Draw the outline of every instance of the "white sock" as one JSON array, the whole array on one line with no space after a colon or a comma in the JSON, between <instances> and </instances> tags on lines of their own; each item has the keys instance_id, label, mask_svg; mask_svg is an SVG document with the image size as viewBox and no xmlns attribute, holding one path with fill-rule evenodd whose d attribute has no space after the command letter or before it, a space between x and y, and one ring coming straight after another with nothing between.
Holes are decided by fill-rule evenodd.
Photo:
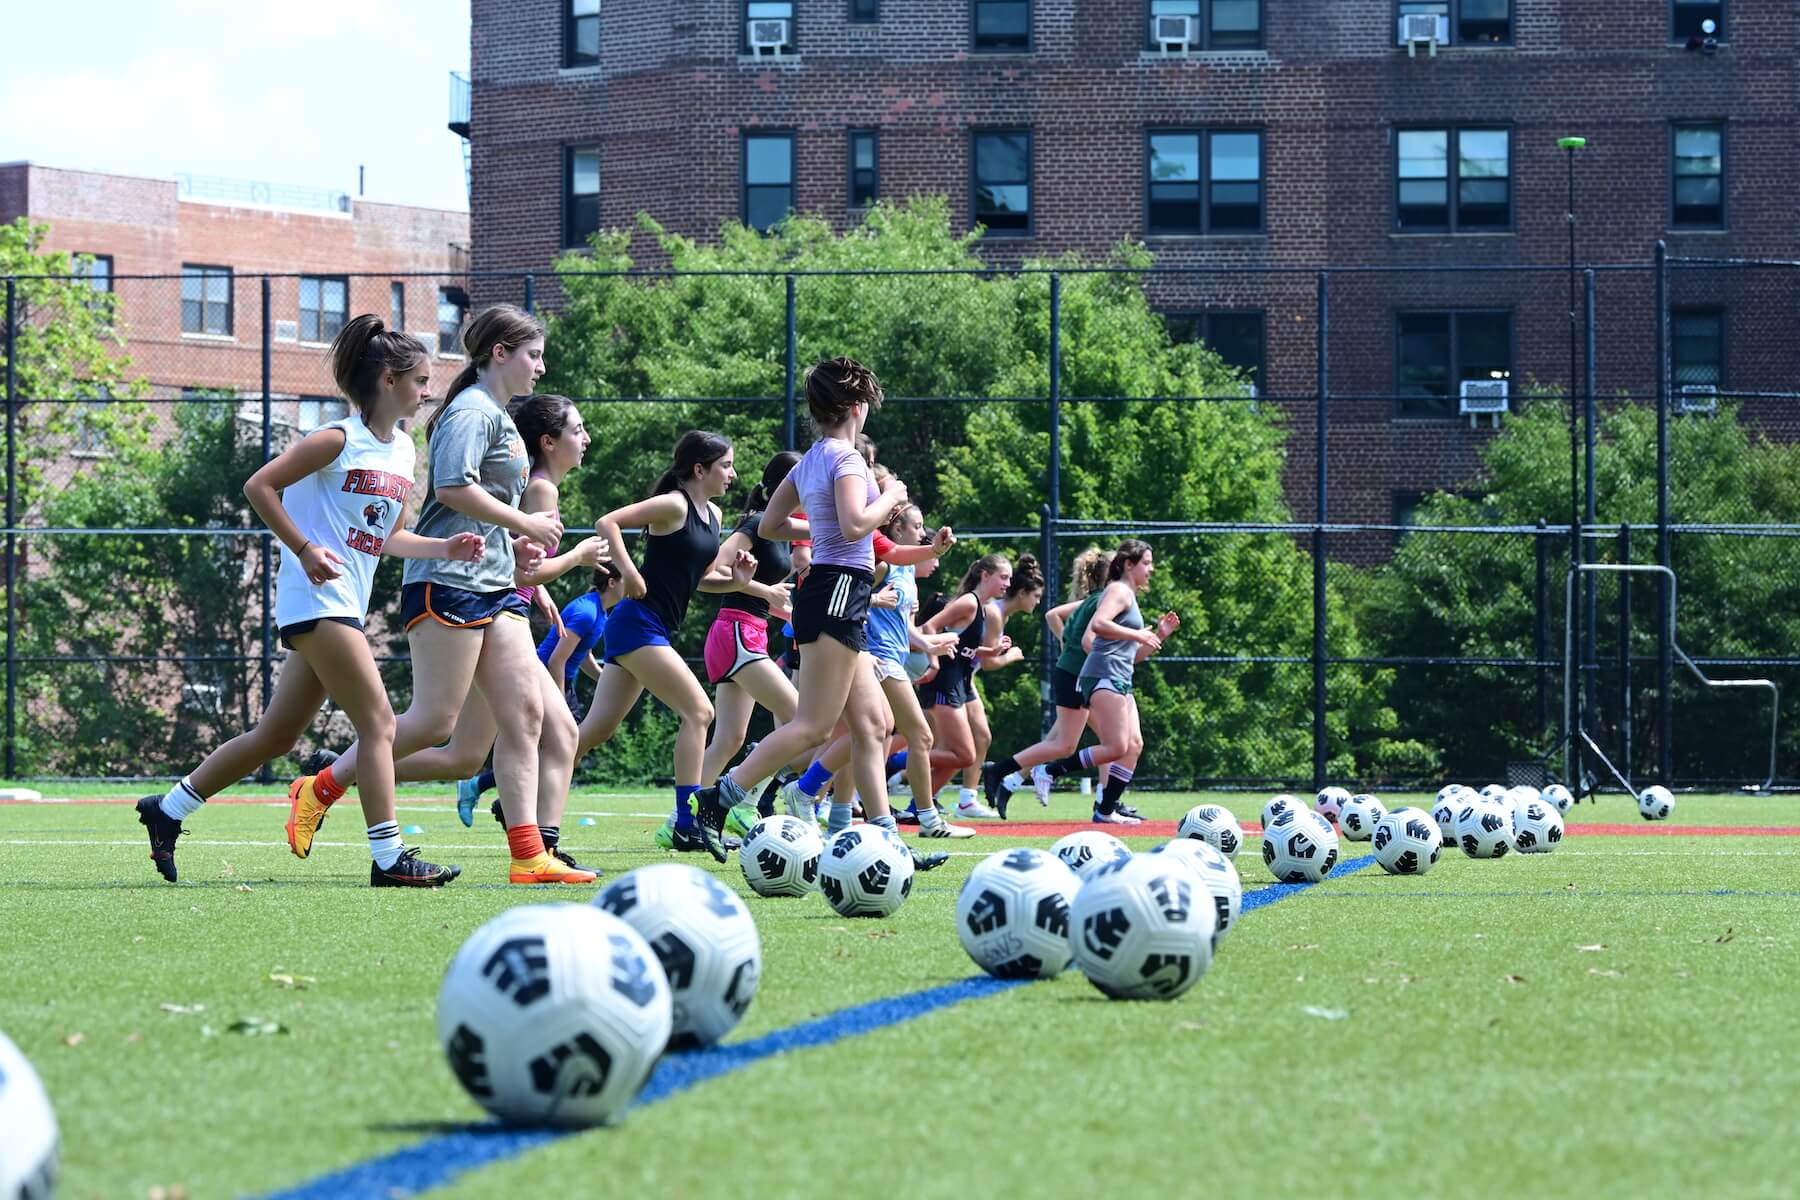
<instances>
[{"instance_id":1,"label":"white sock","mask_svg":"<svg viewBox=\"0 0 1800 1200\"><path fill-rule=\"evenodd\" d=\"M159 806L164 815L176 821L183 821L205 803L205 797L201 796L191 783L189 778L185 777L170 789L160 802Z\"/></svg>"},{"instance_id":2,"label":"white sock","mask_svg":"<svg viewBox=\"0 0 1800 1200\"><path fill-rule=\"evenodd\" d=\"M404 846L397 821L386 821L367 827L367 834L373 859L384 870L392 867L400 856Z\"/></svg>"},{"instance_id":3,"label":"white sock","mask_svg":"<svg viewBox=\"0 0 1800 1200\"><path fill-rule=\"evenodd\" d=\"M934 828L941 822L941 815L935 805L920 808L916 810L921 828L927 830Z\"/></svg>"},{"instance_id":4,"label":"white sock","mask_svg":"<svg viewBox=\"0 0 1800 1200\"><path fill-rule=\"evenodd\" d=\"M973 806L978 800L978 794L975 789L964 787L959 789L958 798L958 807L964 807Z\"/></svg>"},{"instance_id":5,"label":"white sock","mask_svg":"<svg viewBox=\"0 0 1800 1200\"><path fill-rule=\"evenodd\" d=\"M831 805L827 832L828 836L832 836L850 827L852 820L852 808L848 802L840 803L834 800Z\"/></svg>"}]
</instances>

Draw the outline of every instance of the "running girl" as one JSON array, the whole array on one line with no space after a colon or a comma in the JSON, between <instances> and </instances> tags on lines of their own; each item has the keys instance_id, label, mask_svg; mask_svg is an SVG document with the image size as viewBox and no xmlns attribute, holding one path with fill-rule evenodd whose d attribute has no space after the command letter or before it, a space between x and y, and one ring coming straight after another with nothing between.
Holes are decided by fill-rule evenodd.
<instances>
[{"instance_id":1,"label":"running girl","mask_svg":"<svg viewBox=\"0 0 1800 1200\"><path fill-rule=\"evenodd\" d=\"M1005 623L1012 615L1035 613L1042 599L1045 582L1035 556L1028 553L1019 558L1003 597L988 601L985 607L985 617L991 628L1002 634L994 649L983 648L979 653L971 676L970 699L965 709L973 741L974 759L964 770L957 806L958 815L971 819L1006 818L1006 798L1001 796L997 808L982 804L978 796L985 759L992 742L992 734L978 682L980 676L1023 661L1023 653L1004 633Z\"/></svg>"},{"instance_id":2,"label":"running girl","mask_svg":"<svg viewBox=\"0 0 1800 1200\"><path fill-rule=\"evenodd\" d=\"M937 740L932 753L932 796L965 767L976 761L973 735L966 708L973 694L972 685L974 666L981 651L1003 651L1001 630L988 619L988 603L1004 594L1012 579L1012 566L1003 554L989 554L975 561L967 570L956 595L923 625L923 633L960 632L955 653L940 658L936 675L921 688L923 705L932 711Z\"/></svg>"}]
</instances>

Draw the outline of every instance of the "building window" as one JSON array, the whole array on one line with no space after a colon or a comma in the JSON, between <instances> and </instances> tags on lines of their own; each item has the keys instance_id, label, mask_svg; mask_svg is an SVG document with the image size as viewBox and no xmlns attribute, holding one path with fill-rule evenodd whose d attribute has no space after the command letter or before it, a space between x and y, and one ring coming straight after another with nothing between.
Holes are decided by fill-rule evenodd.
<instances>
[{"instance_id":1,"label":"building window","mask_svg":"<svg viewBox=\"0 0 1800 1200\"><path fill-rule=\"evenodd\" d=\"M879 164L878 133L873 130L852 130L849 135L849 206L854 209L866 208L879 197Z\"/></svg>"},{"instance_id":2,"label":"building window","mask_svg":"<svg viewBox=\"0 0 1800 1200\"><path fill-rule=\"evenodd\" d=\"M460 340L460 333L466 311L466 303L459 288L439 287L437 304L438 350L439 356L462 356L463 350Z\"/></svg>"},{"instance_id":3,"label":"building window","mask_svg":"<svg viewBox=\"0 0 1800 1200\"><path fill-rule=\"evenodd\" d=\"M1453 44L1470 45L1497 45L1511 43L1511 0L1401 0L1396 9L1400 17L1411 15L1431 15L1443 18Z\"/></svg>"},{"instance_id":4,"label":"building window","mask_svg":"<svg viewBox=\"0 0 1800 1200\"><path fill-rule=\"evenodd\" d=\"M1260 49L1263 45L1261 0L1149 0L1149 45L1151 49L1164 49L1174 41L1161 36L1174 31L1167 22L1159 22L1159 18L1188 18L1189 37L1186 44L1189 49L1214 50Z\"/></svg>"},{"instance_id":5,"label":"building window","mask_svg":"<svg viewBox=\"0 0 1800 1200\"><path fill-rule=\"evenodd\" d=\"M96 292L107 293L112 292L113 257L106 255L78 253L71 256L71 273Z\"/></svg>"},{"instance_id":6,"label":"building window","mask_svg":"<svg viewBox=\"0 0 1800 1200\"><path fill-rule=\"evenodd\" d=\"M1237 369L1260 391L1264 361L1264 313L1260 311L1206 311L1194 313L1170 314L1164 318L1172 343L1200 342L1219 356L1225 364Z\"/></svg>"},{"instance_id":7,"label":"building window","mask_svg":"<svg viewBox=\"0 0 1800 1200\"><path fill-rule=\"evenodd\" d=\"M787 217L794 207L793 163L794 139L791 133L745 135L743 142L744 223L757 231L766 231Z\"/></svg>"},{"instance_id":8,"label":"building window","mask_svg":"<svg viewBox=\"0 0 1800 1200\"><path fill-rule=\"evenodd\" d=\"M565 153L564 238L564 248L586 247L591 236L598 231L600 215L600 151L593 148L568 148Z\"/></svg>"},{"instance_id":9,"label":"building window","mask_svg":"<svg viewBox=\"0 0 1800 1200\"><path fill-rule=\"evenodd\" d=\"M795 6L790 0L746 0L744 7L744 37L743 52L751 54L786 54L796 52L796 43L794 14Z\"/></svg>"},{"instance_id":10,"label":"building window","mask_svg":"<svg viewBox=\"0 0 1800 1200\"><path fill-rule=\"evenodd\" d=\"M1028 235L1031 229L1031 134L1025 130L1004 132L981 132L973 135L972 156L973 163L972 214L974 222L985 226L991 235Z\"/></svg>"},{"instance_id":11,"label":"building window","mask_svg":"<svg viewBox=\"0 0 1800 1200\"><path fill-rule=\"evenodd\" d=\"M304 433L349 415L348 403L340 398L303 396L298 399L297 412L297 428Z\"/></svg>"},{"instance_id":12,"label":"building window","mask_svg":"<svg viewBox=\"0 0 1800 1200\"><path fill-rule=\"evenodd\" d=\"M335 338L348 319L347 280L341 277L303 277L299 281L299 341L325 344Z\"/></svg>"},{"instance_id":13,"label":"building window","mask_svg":"<svg viewBox=\"0 0 1800 1200\"><path fill-rule=\"evenodd\" d=\"M397 332L405 330L405 285L401 282L395 281L390 283L390 312L389 329Z\"/></svg>"},{"instance_id":14,"label":"building window","mask_svg":"<svg viewBox=\"0 0 1800 1200\"><path fill-rule=\"evenodd\" d=\"M600 59L600 0L564 0L563 67L576 68L598 66Z\"/></svg>"},{"instance_id":15,"label":"building window","mask_svg":"<svg viewBox=\"0 0 1800 1200\"><path fill-rule=\"evenodd\" d=\"M232 302L232 273L229 267L189 264L182 266L182 332L186 334L205 334L231 336L233 323Z\"/></svg>"},{"instance_id":16,"label":"building window","mask_svg":"<svg viewBox=\"0 0 1800 1200\"><path fill-rule=\"evenodd\" d=\"M1255 131L1155 131L1148 137L1148 232L1152 234L1227 234L1255 232L1262 228L1262 134Z\"/></svg>"},{"instance_id":17,"label":"building window","mask_svg":"<svg viewBox=\"0 0 1800 1200\"><path fill-rule=\"evenodd\" d=\"M1709 385L1717 389L1723 385L1724 335L1725 314L1723 309L1678 309L1671 312L1671 341L1673 365L1673 383L1678 389L1684 385Z\"/></svg>"},{"instance_id":18,"label":"building window","mask_svg":"<svg viewBox=\"0 0 1800 1200\"><path fill-rule=\"evenodd\" d=\"M1723 174L1724 130L1722 124L1677 124L1673 130L1673 224L1677 226L1719 228L1724 226L1722 178Z\"/></svg>"},{"instance_id":19,"label":"building window","mask_svg":"<svg viewBox=\"0 0 1800 1200\"><path fill-rule=\"evenodd\" d=\"M1509 379L1511 374L1511 313L1489 311L1460 311L1452 312L1409 312L1396 314L1396 369L1397 415L1403 417L1456 417L1459 411L1460 383L1471 380Z\"/></svg>"},{"instance_id":20,"label":"building window","mask_svg":"<svg viewBox=\"0 0 1800 1200\"><path fill-rule=\"evenodd\" d=\"M1721 40L1725 39L1724 3L1701 0L1673 0L1672 11L1672 39L1681 42L1709 37ZM1704 22L1713 21L1713 29L1709 32L1705 29Z\"/></svg>"},{"instance_id":21,"label":"building window","mask_svg":"<svg viewBox=\"0 0 1800 1200\"><path fill-rule=\"evenodd\" d=\"M1477 232L1510 228L1510 133L1502 129L1398 130L1397 138L1396 226L1400 231ZM1452 192L1451 163L1455 162L1454 188Z\"/></svg>"},{"instance_id":22,"label":"building window","mask_svg":"<svg viewBox=\"0 0 1800 1200\"><path fill-rule=\"evenodd\" d=\"M848 18L851 23L875 23L879 21L879 0L850 0Z\"/></svg>"},{"instance_id":23,"label":"building window","mask_svg":"<svg viewBox=\"0 0 1800 1200\"><path fill-rule=\"evenodd\" d=\"M977 51L998 52L1021 52L1030 50L1031 8L1030 0L972 0L972 48Z\"/></svg>"}]
</instances>

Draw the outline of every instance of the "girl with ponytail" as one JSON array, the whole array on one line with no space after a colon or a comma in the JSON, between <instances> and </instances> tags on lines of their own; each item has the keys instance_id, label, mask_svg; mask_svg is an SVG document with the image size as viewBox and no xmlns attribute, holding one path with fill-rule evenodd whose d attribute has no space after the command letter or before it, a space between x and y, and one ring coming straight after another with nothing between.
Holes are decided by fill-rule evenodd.
<instances>
[{"instance_id":1,"label":"girl with ponytail","mask_svg":"<svg viewBox=\"0 0 1800 1200\"><path fill-rule=\"evenodd\" d=\"M979 676L1022 662L1024 654L1003 631L1010 616L1034 613L1041 603L1046 582L1035 556L1028 553L1018 558L1003 596L987 600L984 617L990 628L999 633L995 648L983 647L978 653L971 679L969 702L964 707L973 740L974 760L964 769L957 807L958 815L971 819L1006 818L1008 796L991 795L983 805L978 789L983 786L986 756L993 739L980 690L975 684Z\"/></svg>"},{"instance_id":2,"label":"girl with ponytail","mask_svg":"<svg viewBox=\"0 0 1800 1200\"><path fill-rule=\"evenodd\" d=\"M346 324L331 346L335 382L358 412L313 430L258 470L244 486L245 495L281 544L275 616L282 643L291 651L259 724L216 749L164 796L147 795L136 803L157 870L171 883L178 879L173 849L186 821L210 796L291 751L328 697L349 715L364 747L366 780L361 797L372 857L371 886L439 887L457 877L459 868L428 863L403 844L395 818L394 769L395 717L363 628L378 555L469 564L482 556L483 540L472 532L426 537L398 527L413 479L414 447L397 422L414 416L429 396L429 355L417 338L385 328L380 318L365 313Z\"/></svg>"},{"instance_id":3,"label":"girl with ponytail","mask_svg":"<svg viewBox=\"0 0 1800 1200\"><path fill-rule=\"evenodd\" d=\"M511 858L509 883L592 883L598 876L562 854L556 843L574 762L576 725L561 697L562 688L537 661L525 603L518 594L519 570L533 571L564 532L555 512L521 510L530 464L529 448L506 408L514 396L528 395L544 370L544 329L535 317L508 304L477 313L463 334L468 361L426 429L430 460L426 499L418 522L421 532L478 535L484 548L476 562L409 565L403 577L402 612L408 635L414 683L412 704L394 726L396 773L401 780L452 780L478 771L487 746L493 743ZM360 742L315 776L301 776L290 789L289 843L296 856L305 857L329 808L359 776Z\"/></svg>"}]
</instances>

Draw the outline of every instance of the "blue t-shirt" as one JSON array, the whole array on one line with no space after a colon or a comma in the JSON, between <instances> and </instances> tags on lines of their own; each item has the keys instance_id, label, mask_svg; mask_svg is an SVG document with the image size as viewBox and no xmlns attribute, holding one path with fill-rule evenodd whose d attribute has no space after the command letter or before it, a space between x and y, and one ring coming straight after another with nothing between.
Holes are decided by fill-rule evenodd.
<instances>
[{"instance_id":1,"label":"blue t-shirt","mask_svg":"<svg viewBox=\"0 0 1800 1200\"><path fill-rule=\"evenodd\" d=\"M560 611L565 628L579 639L565 666L565 687L573 683L588 655L602 645L607 614L601 605L598 592L590 591L568 600ZM559 640L558 632L553 627L536 649L538 657L547 667Z\"/></svg>"},{"instance_id":2,"label":"blue t-shirt","mask_svg":"<svg viewBox=\"0 0 1800 1200\"><path fill-rule=\"evenodd\" d=\"M893 586L899 597L899 606L892 609L869 607L866 629L868 650L875 657L898 666L904 666L909 649L908 632L912 614L919 602L914 567L889 565L885 586Z\"/></svg>"}]
</instances>

